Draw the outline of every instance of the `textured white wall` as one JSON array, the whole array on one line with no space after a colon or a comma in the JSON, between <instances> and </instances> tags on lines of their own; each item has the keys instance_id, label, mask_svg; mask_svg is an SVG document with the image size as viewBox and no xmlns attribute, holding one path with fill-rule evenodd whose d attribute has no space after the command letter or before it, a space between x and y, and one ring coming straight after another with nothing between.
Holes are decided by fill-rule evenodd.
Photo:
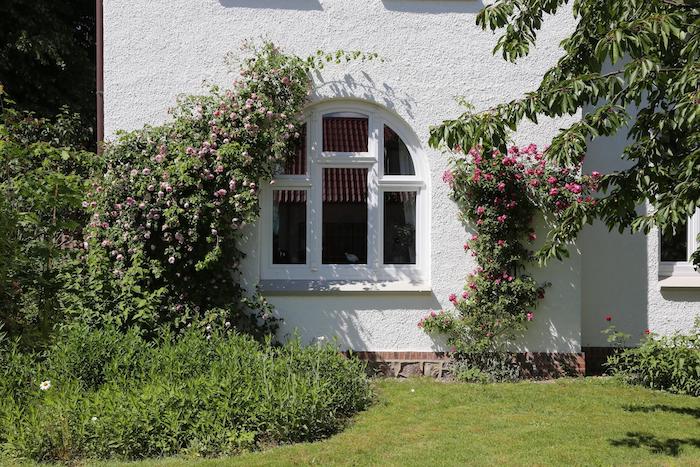
<instances>
[{"instance_id":1,"label":"textured white wall","mask_svg":"<svg viewBox=\"0 0 700 467\"><path fill-rule=\"evenodd\" d=\"M700 316L700 289L661 289L658 282L659 250L659 237L656 231L648 235L611 232L600 222L585 228L580 236L579 243L582 253L582 346L609 346L602 332L610 324L604 320L606 315L611 315L616 328L631 335L632 341L637 342L647 328L661 335L690 330L696 316ZM603 173L624 169L629 166L629 162L621 160L621 155L627 142L626 133L610 138L600 138L591 143L584 165L584 171L598 170Z\"/></svg>"},{"instance_id":2,"label":"textured white wall","mask_svg":"<svg viewBox=\"0 0 700 467\"><path fill-rule=\"evenodd\" d=\"M339 334L342 345L359 350L430 350L439 346L416 327L417 320L432 308L448 307L448 293L460 291L466 274L476 266L461 250L466 235L440 176L447 166L446 158L426 147L429 126L461 113L454 96L464 96L480 109L517 96L537 85L544 71L555 62L560 53L557 45L574 24L568 13L549 20L539 38L539 47L531 56L514 66L490 54L496 37L475 27L475 16L483 3L471 0L155 0L147 1L105 0L105 134L162 122L177 93L201 92L203 81L228 86L235 76L223 63L226 52L237 52L243 39L270 39L289 52L307 56L317 50L356 49L378 52L385 61L331 66L315 77L316 89L313 98L348 96L376 102L403 118L419 138L431 168L432 208L432 294L358 295L293 297L274 297L272 301L285 321L284 333L298 329L304 339ZM581 259L574 253L571 260L536 274L554 283L532 327L517 347L537 351L578 351L580 343ZM516 137L517 142L545 144L567 120L544 120L539 126L527 125ZM246 279L251 286L257 281L258 257L255 229L251 227Z\"/></svg>"}]
</instances>

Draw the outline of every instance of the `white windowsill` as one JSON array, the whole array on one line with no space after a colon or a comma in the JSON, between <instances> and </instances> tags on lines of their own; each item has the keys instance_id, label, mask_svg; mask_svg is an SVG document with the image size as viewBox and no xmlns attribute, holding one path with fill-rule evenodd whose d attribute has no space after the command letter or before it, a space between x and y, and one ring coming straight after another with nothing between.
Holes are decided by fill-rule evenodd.
<instances>
[{"instance_id":1,"label":"white windowsill","mask_svg":"<svg viewBox=\"0 0 700 467\"><path fill-rule=\"evenodd\" d=\"M700 274L693 276L669 276L665 277L661 276L658 282L660 288L700 288Z\"/></svg>"},{"instance_id":2,"label":"white windowsill","mask_svg":"<svg viewBox=\"0 0 700 467\"><path fill-rule=\"evenodd\" d=\"M295 295L318 294L351 293L428 293L432 291L430 284L425 282L391 281L335 281L313 280L261 280L259 286L262 292L267 295Z\"/></svg>"}]
</instances>

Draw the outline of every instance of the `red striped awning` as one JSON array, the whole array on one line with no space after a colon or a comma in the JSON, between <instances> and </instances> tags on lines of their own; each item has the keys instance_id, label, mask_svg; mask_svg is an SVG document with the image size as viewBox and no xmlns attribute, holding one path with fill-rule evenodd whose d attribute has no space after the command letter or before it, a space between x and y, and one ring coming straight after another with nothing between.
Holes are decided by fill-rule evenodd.
<instances>
[{"instance_id":1,"label":"red striped awning","mask_svg":"<svg viewBox=\"0 0 700 467\"><path fill-rule=\"evenodd\" d=\"M275 203L305 203L307 197L306 190L273 190L273 199Z\"/></svg>"},{"instance_id":2,"label":"red striped awning","mask_svg":"<svg viewBox=\"0 0 700 467\"><path fill-rule=\"evenodd\" d=\"M325 168L323 175L323 202L366 202L367 198L367 168Z\"/></svg>"},{"instance_id":3,"label":"red striped awning","mask_svg":"<svg viewBox=\"0 0 700 467\"><path fill-rule=\"evenodd\" d=\"M356 117L323 117L323 152L368 152L368 119Z\"/></svg>"}]
</instances>

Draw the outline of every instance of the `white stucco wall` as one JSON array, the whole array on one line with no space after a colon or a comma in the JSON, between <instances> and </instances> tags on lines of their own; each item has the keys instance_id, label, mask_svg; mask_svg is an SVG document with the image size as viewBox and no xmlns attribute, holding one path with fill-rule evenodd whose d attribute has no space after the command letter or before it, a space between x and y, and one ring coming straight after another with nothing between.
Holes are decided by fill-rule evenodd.
<instances>
[{"instance_id":1,"label":"white stucco wall","mask_svg":"<svg viewBox=\"0 0 700 467\"><path fill-rule=\"evenodd\" d=\"M655 231L648 235L611 232L599 221L583 230L578 241L582 254L582 308L581 313L583 346L610 346L602 332L610 324L615 325L617 329L631 335L631 343L636 343L647 328L658 334L667 335L677 331L686 332L692 328L695 317L700 315L700 288L675 289L659 287L659 234ZM627 168L631 163L620 158L627 143L625 131L614 137L597 139L590 144L583 168L588 173L594 170L606 173ZM612 323L605 322L606 314L612 316Z\"/></svg>"},{"instance_id":2,"label":"white stucco wall","mask_svg":"<svg viewBox=\"0 0 700 467\"><path fill-rule=\"evenodd\" d=\"M271 298L285 322L283 334L297 329L304 339L338 335L342 346L359 350L432 350L440 346L416 327L416 322L430 310L449 306L448 294L462 290L465 275L476 267L461 247L466 235L440 176L448 165L445 157L427 148L428 127L460 113L454 97L461 95L481 109L535 88L542 74L559 56L558 43L574 25L568 13L548 21L531 56L514 66L490 54L497 37L474 26L476 13L484 5L479 1L465 0L156 0L147 1L105 0L105 126L108 137L118 130L162 122L177 93L199 92L203 81L229 86L236 73L228 70L223 60L226 52L237 52L243 39L268 38L293 54L308 55L318 50L356 49L378 52L384 61L329 67L315 77L316 86L313 98L354 97L376 102L402 118L418 137L430 166L432 197L431 268L432 294L360 294ZM540 278L554 282L529 331L517 347L535 351L579 351L581 340L581 257L574 251L570 260L537 273ZM518 143L546 143L566 121L543 120L539 126L527 125L516 137ZM252 286L257 280L259 251L255 228L250 228L245 280Z\"/></svg>"}]
</instances>

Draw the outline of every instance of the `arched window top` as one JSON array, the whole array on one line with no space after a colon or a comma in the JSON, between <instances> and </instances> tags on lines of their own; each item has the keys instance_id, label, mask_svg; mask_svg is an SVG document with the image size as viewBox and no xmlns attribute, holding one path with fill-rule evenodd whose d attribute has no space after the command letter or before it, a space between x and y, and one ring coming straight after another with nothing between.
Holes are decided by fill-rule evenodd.
<instances>
[{"instance_id":1,"label":"arched window top","mask_svg":"<svg viewBox=\"0 0 700 467\"><path fill-rule=\"evenodd\" d=\"M296 157L284 167L262 196L263 254L262 279L366 280L425 282L428 275L429 227L427 173L417 140L408 126L402 120L376 105L343 100L322 102L309 107L305 113L305 123L301 131Z\"/></svg>"}]
</instances>

